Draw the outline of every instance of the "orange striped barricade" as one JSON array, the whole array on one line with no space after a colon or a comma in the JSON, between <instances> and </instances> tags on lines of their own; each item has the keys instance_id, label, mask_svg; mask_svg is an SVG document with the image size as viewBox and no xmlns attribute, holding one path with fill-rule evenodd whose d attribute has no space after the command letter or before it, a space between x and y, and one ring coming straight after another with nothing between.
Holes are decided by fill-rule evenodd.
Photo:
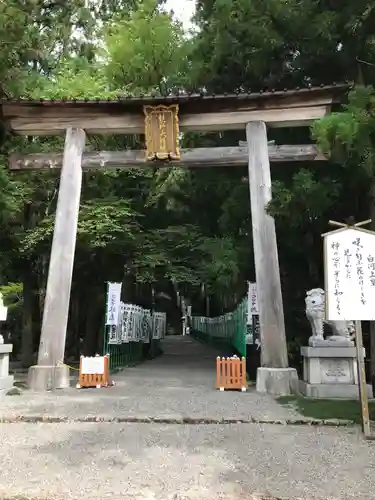
<instances>
[{"instance_id":1,"label":"orange striped barricade","mask_svg":"<svg viewBox=\"0 0 375 500\"><path fill-rule=\"evenodd\" d=\"M246 368L246 362L245 357L240 358L236 356L231 357L217 357L217 377L216 388L221 391L228 390L240 390L245 393L247 389Z\"/></svg>"},{"instance_id":2,"label":"orange striped barricade","mask_svg":"<svg viewBox=\"0 0 375 500\"><path fill-rule=\"evenodd\" d=\"M93 357L89 357L81 356L80 361L79 381L76 386L79 390L81 388L94 387L98 388L107 387L111 385L109 371L109 356L108 354L104 356L97 355Z\"/></svg>"}]
</instances>

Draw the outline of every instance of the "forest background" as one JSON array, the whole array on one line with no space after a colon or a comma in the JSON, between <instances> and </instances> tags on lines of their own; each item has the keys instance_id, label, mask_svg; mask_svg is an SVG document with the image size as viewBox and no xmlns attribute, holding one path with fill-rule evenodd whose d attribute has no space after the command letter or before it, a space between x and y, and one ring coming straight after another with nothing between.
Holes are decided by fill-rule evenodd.
<instances>
[{"instance_id":1,"label":"forest background","mask_svg":"<svg viewBox=\"0 0 375 500\"><path fill-rule=\"evenodd\" d=\"M114 98L119 95L168 94L175 91L216 93L296 87L351 81L356 84L343 107L311 128L270 130L268 139L280 144L318 143L331 159L327 162L276 164L272 167L273 200L269 208L276 221L289 354L293 365L299 362L299 347L310 335L304 312L305 290L323 285L321 233L327 231L329 219L341 221L352 215L359 221L375 215L375 92L371 86L375 76L375 0L197 0L193 28L189 31L165 8L161 0L3 0L0 5L0 98ZM67 342L67 358L95 352L101 347L107 281L123 281L124 300L150 307L154 288L160 308L167 311L176 328L179 321L175 289L190 299L195 314L205 313L205 296L209 297L213 317L233 309L246 292L247 282L255 280L247 168L186 169L168 168L91 171L84 173ZM7 155L11 152L43 152L63 150L63 138L11 137L3 126L0 136L0 288L10 308L6 328L24 368L34 362L40 331L59 180L58 172L8 172ZM183 147L236 145L245 138L244 131L216 134L184 134ZM143 148L143 137L89 136L86 147L91 150ZM367 345L373 327L365 326ZM373 370L375 374L375 346L373 341Z\"/></svg>"}]
</instances>

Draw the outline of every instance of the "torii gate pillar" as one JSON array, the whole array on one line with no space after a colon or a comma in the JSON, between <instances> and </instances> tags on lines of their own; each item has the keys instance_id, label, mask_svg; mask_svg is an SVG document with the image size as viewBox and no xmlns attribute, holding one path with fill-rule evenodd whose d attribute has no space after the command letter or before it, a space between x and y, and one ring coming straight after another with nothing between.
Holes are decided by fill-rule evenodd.
<instances>
[{"instance_id":1,"label":"torii gate pillar","mask_svg":"<svg viewBox=\"0 0 375 500\"><path fill-rule=\"evenodd\" d=\"M48 277L38 358L38 364L29 369L28 385L30 389L37 390L59 389L69 387L69 367L63 364L64 358L72 278L82 181L81 159L85 144L85 133L83 129L67 128L55 221Z\"/></svg>"},{"instance_id":2,"label":"torii gate pillar","mask_svg":"<svg viewBox=\"0 0 375 500\"><path fill-rule=\"evenodd\" d=\"M264 122L248 122L246 129L249 159L249 176L253 238L255 264L261 339L261 367L257 372L257 391L278 395L289 394L297 390L298 378L296 370L288 367L288 361L283 306L275 225L274 219L266 213L266 208L271 199L271 179L266 126Z\"/></svg>"}]
</instances>

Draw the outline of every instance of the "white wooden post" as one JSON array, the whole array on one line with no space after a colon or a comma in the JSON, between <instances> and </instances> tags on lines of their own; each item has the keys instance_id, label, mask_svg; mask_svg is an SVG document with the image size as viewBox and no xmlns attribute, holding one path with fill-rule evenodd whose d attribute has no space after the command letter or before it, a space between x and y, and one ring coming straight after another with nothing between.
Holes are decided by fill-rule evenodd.
<instances>
[{"instance_id":1,"label":"white wooden post","mask_svg":"<svg viewBox=\"0 0 375 500\"><path fill-rule=\"evenodd\" d=\"M257 379L257 389L261 392L270 392L275 394L290 393L290 373L292 373L292 379L296 379L296 371L288 368L288 363L283 306L275 225L273 217L267 214L266 208L271 199L271 179L266 126L264 122L249 122L246 127L249 158L249 176L253 237L253 239L260 327L261 345L261 360L262 368L258 370ZM272 383L267 379L272 378Z\"/></svg>"},{"instance_id":2,"label":"white wooden post","mask_svg":"<svg viewBox=\"0 0 375 500\"><path fill-rule=\"evenodd\" d=\"M53 238L50 260L47 287L44 307L42 328L38 358L38 365L30 368L29 375L29 384L34 390L64 387L69 384L69 369L61 365L64 359L67 325L68 321L70 297L79 209L82 181L82 174L81 161L85 143L85 133L83 129L68 128L66 134L63 163L61 174Z\"/></svg>"}]
</instances>

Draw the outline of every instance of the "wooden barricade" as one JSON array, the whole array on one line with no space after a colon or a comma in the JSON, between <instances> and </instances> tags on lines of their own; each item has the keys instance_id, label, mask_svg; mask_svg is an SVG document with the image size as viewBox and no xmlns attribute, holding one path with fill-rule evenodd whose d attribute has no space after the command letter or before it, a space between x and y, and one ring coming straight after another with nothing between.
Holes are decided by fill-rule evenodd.
<instances>
[{"instance_id":1,"label":"wooden barricade","mask_svg":"<svg viewBox=\"0 0 375 500\"><path fill-rule=\"evenodd\" d=\"M81 356L80 361L79 381L76 386L78 388L97 387L96 388L106 387L113 385L110 380L109 367L109 356L108 354L104 356L87 357Z\"/></svg>"},{"instance_id":2,"label":"wooden barricade","mask_svg":"<svg viewBox=\"0 0 375 500\"><path fill-rule=\"evenodd\" d=\"M228 390L240 390L244 392L247 390L246 369L246 361L244 357L240 358L236 356L232 357L222 357L224 358L217 357L217 377L216 388L221 391Z\"/></svg>"}]
</instances>

